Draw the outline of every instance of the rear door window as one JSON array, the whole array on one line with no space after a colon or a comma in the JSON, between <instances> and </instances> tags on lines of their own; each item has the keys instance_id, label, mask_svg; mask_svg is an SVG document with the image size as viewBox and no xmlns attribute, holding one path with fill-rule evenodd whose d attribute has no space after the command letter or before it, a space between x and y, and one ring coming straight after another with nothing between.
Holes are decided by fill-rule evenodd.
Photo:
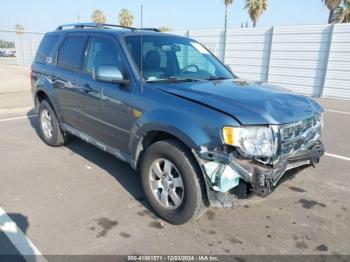
<instances>
[{"instance_id":1,"label":"rear door window","mask_svg":"<svg viewBox=\"0 0 350 262\"><path fill-rule=\"evenodd\" d=\"M47 63L51 63L52 59L53 58L49 56L52 54L53 50L59 39L59 36L57 35L47 35L49 36L45 36L41 42L35 58L35 62L44 64Z\"/></svg>"},{"instance_id":2,"label":"rear door window","mask_svg":"<svg viewBox=\"0 0 350 262\"><path fill-rule=\"evenodd\" d=\"M57 66L70 70L77 71L80 69L80 64L81 66L83 52L84 48L85 38L84 36L76 35L71 35L73 36L68 36L64 41L60 49L59 49L57 61Z\"/></svg>"}]
</instances>

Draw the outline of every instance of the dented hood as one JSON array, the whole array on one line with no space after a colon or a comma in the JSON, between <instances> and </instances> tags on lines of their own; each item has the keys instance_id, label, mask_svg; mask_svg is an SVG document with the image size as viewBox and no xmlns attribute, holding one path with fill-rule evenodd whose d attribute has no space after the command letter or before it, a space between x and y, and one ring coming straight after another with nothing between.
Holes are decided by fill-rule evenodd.
<instances>
[{"instance_id":1,"label":"dented hood","mask_svg":"<svg viewBox=\"0 0 350 262\"><path fill-rule=\"evenodd\" d=\"M239 79L231 79L229 80L173 83L171 84L151 84L156 88L168 93L212 108L225 113L237 119L241 124L246 125L286 124L310 117L323 111L319 104L310 98L300 95L298 95L284 89L271 85L254 82L249 82Z\"/></svg>"}]
</instances>

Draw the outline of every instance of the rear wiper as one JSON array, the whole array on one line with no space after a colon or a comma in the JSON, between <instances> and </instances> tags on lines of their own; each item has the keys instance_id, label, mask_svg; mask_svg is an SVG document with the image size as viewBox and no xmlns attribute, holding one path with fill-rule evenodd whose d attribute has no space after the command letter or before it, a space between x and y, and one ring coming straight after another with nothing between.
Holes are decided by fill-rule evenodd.
<instances>
[{"instance_id":1,"label":"rear wiper","mask_svg":"<svg viewBox=\"0 0 350 262\"><path fill-rule=\"evenodd\" d=\"M226 80L230 78L225 77L215 76L211 76L211 77L204 79L207 80Z\"/></svg>"},{"instance_id":2,"label":"rear wiper","mask_svg":"<svg viewBox=\"0 0 350 262\"><path fill-rule=\"evenodd\" d=\"M184 82L193 82L202 81L202 79L192 78L175 77L169 77L167 78L147 80L146 82L150 83L163 82L173 83Z\"/></svg>"}]
</instances>

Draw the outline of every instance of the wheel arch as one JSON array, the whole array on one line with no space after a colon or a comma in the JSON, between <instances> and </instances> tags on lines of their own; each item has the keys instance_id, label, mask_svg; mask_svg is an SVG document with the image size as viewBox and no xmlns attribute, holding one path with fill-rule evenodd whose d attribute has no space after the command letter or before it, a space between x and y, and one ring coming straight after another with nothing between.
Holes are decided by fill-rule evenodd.
<instances>
[{"instance_id":1,"label":"wheel arch","mask_svg":"<svg viewBox=\"0 0 350 262\"><path fill-rule=\"evenodd\" d=\"M144 127L137 131L134 137L135 137L131 142L130 147L131 155L134 160L136 164L135 167L137 168L139 163L142 158L142 155L149 146L158 141L170 139L175 139L182 143L188 150L192 154L192 150L197 148L196 142L192 139L184 132L177 128L166 125L161 124L151 125L153 126Z\"/></svg>"},{"instance_id":2,"label":"wheel arch","mask_svg":"<svg viewBox=\"0 0 350 262\"><path fill-rule=\"evenodd\" d=\"M202 195L205 206L209 207L210 203L207 192L208 188L207 188L205 175L202 168L201 164L199 161L198 157L195 152L193 145L193 141L191 142L189 138L185 138L184 136L179 136L170 131L162 130L153 130L147 132L142 136L137 144L137 147L135 151L135 169L139 170L141 165L144 154L148 147L155 143L160 141L171 140L175 140L181 143L191 158L190 162L194 164L197 175L199 179L200 186L202 191Z\"/></svg>"},{"instance_id":3,"label":"wheel arch","mask_svg":"<svg viewBox=\"0 0 350 262\"><path fill-rule=\"evenodd\" d=\"M136 163L136 167L138 167L143 154L147 148L156 142L170 139L174 139L177 140L183 144L189 149L188 147L188 143L185 142L180 138L174 134L164 130L151 130L147 132L139 139L133 154Z\"/></svg>"},{"instance_id":4,"label":"wheel arch","mask_svg":"<svg viewBox=\"0 0 350 262\"><path fill-rule=\"evenodd\" d=\"M46 99L51 105L51 102L49 97L46 93L46 92L40 89L35 93L34 101L35 105L35 107L38 109L39 106L42 101Z\"/></svg>"},{"instance_id":5,"label":"wheel arch","mask_svg":"<svg viewBox=\"0 0 350 262\"><path fill-rule=\"evenodd\" d=\"M34 100L34 104L36 109L38 110L40 103L43 99L46 99L51 106L60 122L62 122L62 115L60 110L57 104L57 101L53 91L52 87L47 84L48 83L41 82L41 85L38 84L35 89Z\"/></svg>"}]
</instances>

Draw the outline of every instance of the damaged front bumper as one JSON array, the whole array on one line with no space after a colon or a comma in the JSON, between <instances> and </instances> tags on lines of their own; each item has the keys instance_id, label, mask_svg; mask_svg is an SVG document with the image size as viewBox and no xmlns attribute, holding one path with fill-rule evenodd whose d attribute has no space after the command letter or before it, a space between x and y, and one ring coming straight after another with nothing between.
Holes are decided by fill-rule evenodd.
<instances>
[{"instance_id":1,"label":"damaged front bumper","mask_svg":"<svg viewBox=\"0 0 350 262\"><path fill-rule=\"evenodd\" d=\"M290 170L297 170L298 167L305 166L314 166L318 163L320 158L325 152L324 146L320 141L316 141L313 145L281 159L276 165L265 165L259 162L246 158L242 158L238 153L210 152L205 150L201 150L198 156L200 157L202 169L206 177L208 198L211 203L216 206L234 206L235 198L246 198L252 195L256 195L264 197L272 192L286 172Z\"/></svg>"}]
</instances>

